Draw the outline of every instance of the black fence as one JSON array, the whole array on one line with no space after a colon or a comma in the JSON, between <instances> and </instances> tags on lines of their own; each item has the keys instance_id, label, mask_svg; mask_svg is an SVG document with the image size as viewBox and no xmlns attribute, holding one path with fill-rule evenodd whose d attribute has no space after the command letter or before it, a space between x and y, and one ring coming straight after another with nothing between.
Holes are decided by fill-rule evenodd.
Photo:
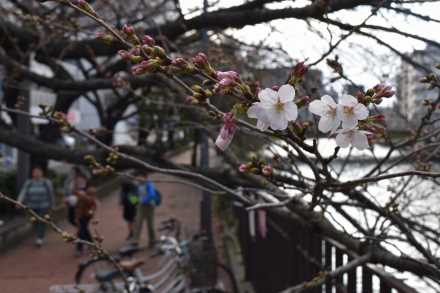
<instances>
[{"instance_id":1,"label":"black fence","mask_svg":"<svg viewBox=\"0 0 440 293\"><path fill-rule=\"evenodd\" d=\"M236 207L236 214L239 220L239 238L245 264L247 281L251 282L257 293L271 293L280 292L284 289L312 280L321 272L331 270L343 265L353 259L343 249L336 244L325 240L305 229L301 225L286 221L273 215L267 216L267 235L263 238L257 231L255 237L251 237L249 227L249 213L241 207ZM402 282L383 270L366 265L358 267L347 273L318 287L306 289L307 293L414 293L418 292L407 286Z\"/></svg>"}]
</instances>

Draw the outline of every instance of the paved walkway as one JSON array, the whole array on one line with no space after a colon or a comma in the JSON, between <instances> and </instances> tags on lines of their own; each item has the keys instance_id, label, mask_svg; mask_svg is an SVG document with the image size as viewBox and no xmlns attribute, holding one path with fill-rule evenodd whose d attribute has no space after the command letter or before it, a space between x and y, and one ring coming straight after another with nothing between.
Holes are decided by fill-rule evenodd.
<instances>
[{"instance_id":1,"label":"paved walkway","mask_svg":"<svg viewBox=\"0 0 440 293\"><path fill-rule=\"evenodd\" d=\"M56 284L72 284L75 271L79 262L87 257L78 258L74 257L74 248L72 244L64 243L56 233L50 232L46 238L46 244L41 248L36 248L33 244L34 239L28 239L16 248L0 255L0 293L47 293L50 286ZM189 186L176 183L156 183L163 196L163 202L156 214L157 224L161 221L172 216L181 220L190 233L197 231L199 224L199 211L200 191ZM97 218L99 222L96 228L104 238L103 246L111 251L115 251L124 244L127 233L126 226L122 219L122 213L118 205L118 190L100 203ZM188 163L190 154L186 153L174 159L177 161ZM169 180L174 178L169 176L154 174L153 179ZM146 271L153 271L155 260L146 264ZM60 225L68 231L74 231L66 222ZM147 235L145 229L143 235ZM147 242L144 237L143 242Z\"/></svg>"}]
</instances>

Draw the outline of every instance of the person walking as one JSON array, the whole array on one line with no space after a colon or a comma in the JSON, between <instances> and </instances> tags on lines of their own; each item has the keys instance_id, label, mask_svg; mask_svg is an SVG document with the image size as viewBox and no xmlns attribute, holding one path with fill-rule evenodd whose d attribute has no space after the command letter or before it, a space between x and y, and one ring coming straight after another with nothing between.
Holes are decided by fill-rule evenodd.
<instances>
[{"instance_id":1,"label":"person walking","mask_svg":"<svg viewBox=\"0 0 440 293\"><path fill-rule=\"evenodd\" d=\"M52 182L45 178L43 170L39 167L34 167L32 170L32 178L26 181L23 186L18 197L18 201L33 210L38 215L42 217L48 214L55 204L55 200ZM46 227L44 223L37 220L35 223L36 239L35 243L39 248L43 245Z\"/></svg>"},{"instance_id":2,"label":"person walking","mask_svg":"<svg viewBox=\"0 0 440 293\"><path fill-rule=\"evenodd\" d=\"M67 206L68 217L68 221L74 226L76 226L76 219L75 214L77 199L76 193L79 191L85 191L87 186L87 177L81 171L79 167L75 166L70 173L66 179L64 183L64 191L65 203Z\"/></svg>"},{"instance_id":3,"label":"person walking","mask_svg":"<svg viewBox=\"0 0 440 293\"><path fill-rule=\"evenodd\" d=\"M134 243L138 244L140 236L142 230L143 222L147 221L148 238L149 248L153 247L156 239L155 235L155 231L154 218L155 208L161 204L161 196L159 191L155 187L153 183L149 178L147 173L143 173L137 177L138 183L137 189L139 201L136 218L136 223L133 238Z\"/></svg>"},{"instance_id":4,"label":"person walking","mask_svg":"<svg viewBox=\"0 0 440 293\"><path fill-rule=\"evenodd\" d=\"M87 241L91 242L93 240L89 228L89 224L95 213L97 208L96 197L96 188L93 186L89 186L86 191L78 191L76 195L78 199L75 212L76 222L78 229L77 237L81 240ZM83 243L78 242L76 248L76 255L81 256L83 252Z\"/></svg>"},{"instance_id":5,"label":"person walking","mask_svg":"<svg viewBox=\"0 0 440 293\"><path fill-rule=\"evenodd\" d=\"M136 214L137 205L139 200L137 193L137 186L131 180L127 179L121 185L120 201L120 205L123 211L123 217L127 224L128 230L128 235L127 240L132 239L134 231L134 225Z\"/></svg>"}]
</instances>

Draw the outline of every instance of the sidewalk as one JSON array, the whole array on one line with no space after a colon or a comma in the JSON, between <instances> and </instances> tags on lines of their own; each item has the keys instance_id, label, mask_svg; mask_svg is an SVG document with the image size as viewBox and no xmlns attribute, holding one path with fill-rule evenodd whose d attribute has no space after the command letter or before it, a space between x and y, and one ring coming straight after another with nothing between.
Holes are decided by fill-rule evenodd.
<instances>
[{"instance_id":1,"label":"sidewalk","mask_svg":"<svg viewBox=\"0 0 440 293\"><path fill-rule=\"evenodd\" d=\"M47 293L50 286L57 284L72 284L78 263L87 257L78 258L74 257L74 246L63 242L59 236L51 231L47 235L45 245L41 248L36 248L33 244L34 239L30 238L24 241L17 248L9 250L6 254L0 255L0 293ZM156 183L163 196L163 203L156 211L156 226L163 220L173 216L182 221L184 226L190 235L199 229L199 203L201 196L201 192L190 186L177 183ZM122 218L122 213L118 205L119 191L115 191L112 195L108 197L99 205L96 219L100 221L95 229L104 237L104 248L114 252L124 244L127 234L126 225ZM175 162L188 163L191 153L187 152L175 158ZM160 174L153 174L152 180L170 180L174 177ZM145 272L154 270L155 261L150 261L145 266ZM66 221L60 225L70 232L74 232ZM146 229L142 235L146 238ZM144 237L142 243L147 242Z\"/></svg>"}]
</instances>

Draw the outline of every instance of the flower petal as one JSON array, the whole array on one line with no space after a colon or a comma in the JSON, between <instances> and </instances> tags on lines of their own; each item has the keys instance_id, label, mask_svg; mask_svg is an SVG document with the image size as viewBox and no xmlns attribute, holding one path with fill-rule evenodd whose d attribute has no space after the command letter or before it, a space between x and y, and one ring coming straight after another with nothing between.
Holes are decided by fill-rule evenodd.
<instances>
[{"instance_id":1,"label":"flower petal","mask_svg":"<svg viewBox=\"0 0 440 293\"><path fill-rule=\"evenodd\" d=\"M346 106L354 106L358 104L358 100L354 97L350 95L343 95L340 99L339 104Z\"/></svg>"},{"instance_id":2,"label":"flower petal","mask_svg":"<svg viewBox=\"0 0 440 293\"><path fill-rule=\"evenodd\" d=\"M309 111L314 114L320 116L324 116L327 110L327 106L328 107L325 103L320 100L313 100L309 105Z\"/></svg>"},{"instance_id":3,"label":"flower petal","mask_svg":"<svg viewBox=\"0 0 440 293\"><path fill-rule=\"evenodd\" d=\"M339 132L336 137L336 141L337 145L343 148L345 148L349 146L351 142L350 135L349 133L345 132Z\"/></svg>"},{"instance_id":4,"label":"flower petal","mask_svg":"<svg viewBox=\"0 0 440 293\"><path fill-rule=\"evenodd\" d=\"M318 125L318 129L322 132L324 133L328 132L332 130L333 131L339 126L340 122L338 119L334 119L330 117L326 116L323 116L319 121Z\"/></svg>"},{"instance_id":5,"label":"flower petal","mask_svg":"<svg viewBox=\"0 0 440 293\"><path fill-rule=\"evenodd\" d=\"M247 114L249 118L258 118L261 114L263 110L260 104L262 103L256 102L258 103L253 103L253 105L247 110Z\"/></svg>"},{"instance_id":6,"label":"flower petal","mask_svg":"<svg viewBox=\"0 0 440 293\"><path fill-rule=\"evenodd\" d=\"M288 121L294 121L297 119L298 115L298 108L296 104L292 102L288 102L284 104L284 112L285 116Z\"/></svg>"},{"instance_id":7,"label":"flower petal","mask_svg":"<svg viewBox=\"0 0 440 293\"><path fill-rule=\"evenodd\" d=\"M277 102L278 98L278 93L273 90L269 88L265 88L258 93L258 98L259 96L260 101L267 103L273 104Z\"/></svg>"},{"instance_id":8,"label":"flower petal","mask_svg":"<svg viewBox=\"0 0 440 293\"><path fill-rule=\"evenodd\" d=\"M358 119L353 115L348 116L346 115L341 119L342 123L342 128L347 129L351 129L356 127L358 123Z\"/></svg>"},{"instance_id":9,"label":"flower petal","mask_svg":"<svg viewBox=\"0 0 440 293\"><path fill-rule=\"evenodd\" d=\"M334 107L332 108L336 108L336 103L332 97L328 95L325 95L321 97L321 101L328 105Z\"/></svg>"},{"instance_id":10,"label":"flower petal","mask_svg":"<svg viewBox=\"0 0 440 293\"><path fill-rule=\"evenodd\" d=\"M258 129L261 129L259 130L264 131L268 129L270 125L270 124L262 120L258 120L257 123L257 125L256 125Z\"/></svg>"},{"instance_id":11,"label":"flower petal","mask_svg":"<svg viewBox=\"0 0 440 293\"><path fill-rule=\"evenodd\" d=\"M367 118L369 114L369 112L368 108L364 105L359 103L359 104L354 107L354 112L358 120L363 120Z\"/></svg>"},{"instance_id":12,"label":"flower petal","mask_svg":"<svg viewBox=\"0 0 440 293\"><path fill-rule=\"evenodd\" d=\"M273 108L265 110L267 121L269 124L270 122L270 127L274 130L282 130L287 128L288 122L284 114L279 112L278 112L274 106Z\"/></svg>"},{"instance_id":13,"label":"flower petal","mask_svg":"<svg viewBox=\"0 0 440 293\"><path fill-rule=\"evenodd\" d=\"M354 147L360 150L361 150L365 149L369 147L367 136L359 131L354 131L352 138L352 143Z\"/></svg>"},{"instance_id":14,"label":"flower petal","mask_svg":"<svg viewBox=\"0 0 440 293\"><path fill-rule=\"evenodd\" d=\"M280 99L281 102L284 103L291 101L293 101L293 100L295 96L295 91L294 87L288 84L285 84L280 87L277 94Z\"/></svg>"}]
</instances>

